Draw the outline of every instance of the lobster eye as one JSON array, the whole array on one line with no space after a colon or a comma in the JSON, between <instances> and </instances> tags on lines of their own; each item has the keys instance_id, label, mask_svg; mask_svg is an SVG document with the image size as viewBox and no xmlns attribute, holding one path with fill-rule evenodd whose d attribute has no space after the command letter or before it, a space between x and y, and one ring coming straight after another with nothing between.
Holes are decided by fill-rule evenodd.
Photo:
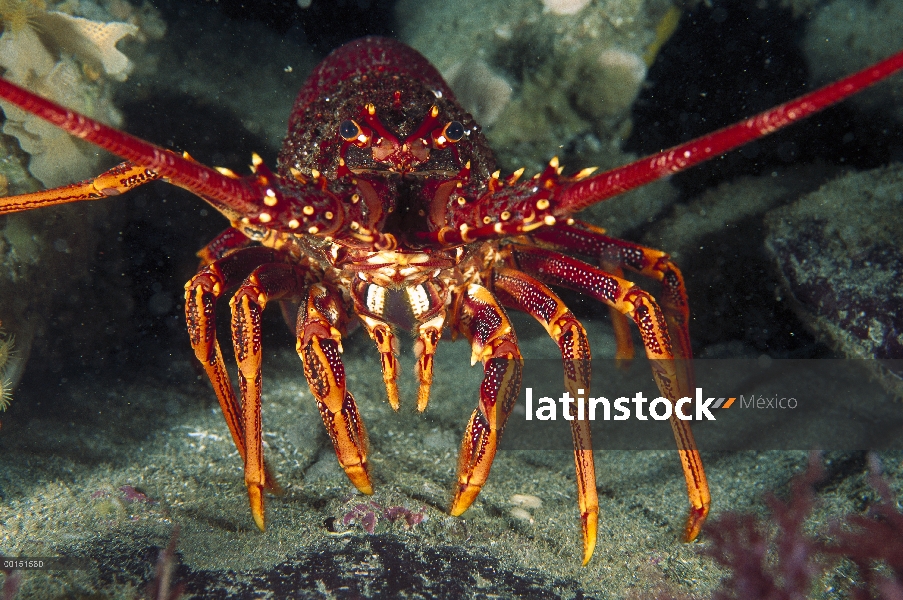
<instances>
[{"instance_id":1,"label":"lobster eye","mask_svg":"<svg viewBox=\"0 0 903 600\"><path fill-rule=\"evenodd\" d=\"M354 120L345 120L340 124L339 133L344 140L350 142L355 140L361 134L361 128Z\"/></svg>"},{"instance_id":2,"label":"lobster eye","mask_svg":"<svg viewBox=\"0 0 903 600\"><path fill-rule=\"evenodd\" d=\"M459 121L450 121L445 127L442 134L449 140L447 141L454 143L459 141L463 137L465 132L464 127Z\"/></svg>"}]
</instances>

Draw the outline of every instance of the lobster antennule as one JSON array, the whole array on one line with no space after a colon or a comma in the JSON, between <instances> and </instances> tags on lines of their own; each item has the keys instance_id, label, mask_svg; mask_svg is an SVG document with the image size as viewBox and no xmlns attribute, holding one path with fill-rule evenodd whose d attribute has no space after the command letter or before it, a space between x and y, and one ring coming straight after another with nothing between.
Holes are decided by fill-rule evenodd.
<instances>
[{"instance_id":1,"label":"lobster antennule","mask_svg":"<svg viewBox=\"0 0 903 600\"><path fill-rule=\"evenodd\" d=\"M245 180L231 178L201 164L104 124L54 103L0 77L0 99L10 103L53 124L71 134L85 140L135 164L153 171L171 183L194 193L207 201L230 219L256 211L259 201L259 192Z\"/></svg>"},{"instance_id":2,"label":"lobster antennule","mask_svg":"<svg viewBox=\"0 0 903 600\"><path fill-rule=\"evenodd\" d=\"M807 117L887 78L903 68L903 52L899 52L884 60L845 78L745 120L648 157L561 188L555 202L555 215L572 214L594 204L696 165Z\"/></svg>"}]
</instances>

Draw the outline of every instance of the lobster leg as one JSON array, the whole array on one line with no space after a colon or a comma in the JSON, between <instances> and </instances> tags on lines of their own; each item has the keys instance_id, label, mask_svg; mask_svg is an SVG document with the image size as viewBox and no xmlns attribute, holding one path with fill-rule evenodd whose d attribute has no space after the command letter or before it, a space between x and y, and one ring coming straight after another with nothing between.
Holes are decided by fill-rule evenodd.
<instances>
[{"instance_id":1,"label":"lobster leg","mask_svg":"<svg viewBox=\"0 0 903 600\"><path fill-rule=\"evenodd\" d=\"M398 373L398 343L390 324L385 321L384 314L388 290L382 286L355 279L352 285L352 296L356 311L372 340L376 343L380 355L381 367L389 404L395 410L399 410L399 396L397 383Z\"/></svg>"},{"instance_id":2,"label":"lobster leg","mask_svg":"<svg viewBox=\"0 0 903 600\"><path fill-rule=\"evenodd\" d=\"M623 268L661 282L662 290L660 304L672 338L676 342L673 349L688 388L695 388L695 379L692 368L692 350L689 332L689 308L688 297L682 274L667 253L604 235L604 231L591 225L577 221L574 226L562 225L535 233L535 238L544 244L563 250L597 258L604 265L614 265L619 270ZM619 339L619 351L622 344Z\"/></svg>"},{"instance_id":3,"label":"lobster leg","mask_svg":"<svg viewBox=\"0 0 903 600\"><path fill-rule=\"evenodd\" d=\"M269 485L263 459L261 428L261 365L262 349L261 314L269 300L293 299L301 296L305 286L305 271L296 265L269 263L256 268L244 281L230 302L232 313L232 336L238 370L238 377L242 400L242 414L247 452L245 463L245 479L253 518L261 532L265 528L262 490Z\"/></svg>"},{"instance_id":4,"label":"lobster leg","mask_svg":"<svg viewBox=\"0 0 903 600\"><path fill-rule=\"evenodd\" d=\"M373 494L367 459L368 443L366 431L352 394L347 391L344 366L340 356L341 350L341 333L348 320L339 294L321 284L315 284L310 287L307 302L298 313L297 332L297 351L303 362L305 375L312 393L316 399L318 408L340 464L351 482L364 494Z\"/></svg>"},{"instance_id":5,"label":"lobster leg","mask_svg":"<svg viewBox=\"0 0 903 600\"><path fill-rule=\"evenodd\" d=\"M376 343L380 356L382 373L387 395L387 399L390 405L395 411L399 410L399 395L397 383L398 373L398 343L391 326L384 321L365 315L360 315L366 329L372 340Z\"/></svg>"},{"instance_id":6,"label":"lobster leg","mask_svg":"<svg viewBox=\"0 0 903 600\"><path fill-rule=\"evenodd\" d=\"M417 358L416 373L420 384L418 392L417 411L422 412L427 408L433 377L433 360L444 322L447 293L444 288L429 281L405 288L410 310L417 325L417 339L414 347ZM398 377L398 341L385 315L388 290L381 286L357 279L353 282L352 295L355 310L380 352L381 366L389 404L395 410L399 410Z\"/></svg>"},{"instance_id":7,"label":"lobster leg","mask_svg":"<svg viewBox=\"0 0 903 600\"><path fill-rule=\"evenodd\" d=\"M236 250L250 246L253 242L240 231L232 227L230 227L219 234L202 249L196 254L201 260L201 267L205 267L213 262L222 258L227 254Z\"/></svg>"},{"instance_id":8,"label":"lobster leg","mask_svg":"<svg viewBox=\"0 0 903 600\"><path fill-rule=\"evenodd\" d=\"M615 361L617 366L627 366L634 357L635 353L633 341L630 328L631 326L629 319L622 313L612 307L608 307L610 319L615 339L616 345ZM623 278L623 270L615 264L605 261L601 261L601 265L604 270L619 278Z\"/></svg>"},{"instance_id":9,"label":"lobster leg","mask_svg":"<svg viewBox=\"0 0 903 600\"><path fill-rule=\"evenodd\" d=\"M591 265L556 252L512 245L508 247L509 254L520 269L533 274L546 283L571 289L596 298L607 305L615 308L633 320L639 328L647 356L650 360L654 378L660 391L674 406L679 398L691 396L688 382L676 365L665 318L653 297L630 282L613 276ZM678 419L675 413L670 419L686 481L691 508L685 528L684 539L690 542L697 537L709 511L710 495L700 456L688 422Z\"/></svg>"},{"instance_id":10,"label":"lobster leg","mask_svg":"<svg viewBox=\"0 0 903 600\"><path fill-rule=\"evenodd\" d=\"M269 248L255 247L237 251L208 265L197 273L185 286L186 319L190 342L196 356L210 379L233 440L243 462L247 460L245 432L241 424L241 409L236 397L224 362L220 344L216 338L215 315L216 303L226 290L237 285L254 269L262 264L276 262L284 258L282 254ZM275 478L268 476L264 479L273 487L277 486Z\"/></svg>"},{"instance_id":11,"label":"lobster leg","mask_svg":"<svg viewBox=\"0 0 903 600\"><path fill-rule=\"evenodd\" d=\"M433 361L445 318L444 307L439 314L418 326L418 337L414 347L418 361L415 370L419 382L417 406L418 413L426 410L428 404L431 387L433 380Z\"/></svg>"},{"instance_id":12,"label":"lobster leg","mask_svg":"<svg viewBox=\"0 0 903 600\"><path fill-rule=\"evenodd\" d=\"M32 193L0 198L0 214L12 213L60 204L85 200L97 200L119 195L141 185L160 178L159 174L152 170L129 162L124 162L93 178L77 183Z\"/></svg>"},{"instance_id":13,"label":"lobster leg","mask_svg":"<svg viewBox=\"0 0 903 600\"><path fill-rule=\"evenodd\" d=\"M590 391L591 361L589 342L584 328L559 298L546 286L533 278L513 269L502 269L496 273L493 281L494 291L502 303L530 314L540 322L559 347L563 359L565 388L575 399ZM598 514L598 502L590 426L587 420L573 419L571 423L583 540L583 565L587 564L592 555L596 541Z\"/></svg>"},{"instance_id":14,"label":"lobster leg","mask_svg":"<svg viewBox=\"0 0 903 600\"><path fill-rule=\"evenodd\" d=\"M446 288L428 280L422 284L409 287L406 290L411 311L414 317L419 324L417 330L417 339L414 346L415 354L418 361L415 367L415 373L419 381L417 407L418 413L426 410L429 400L430 391L433 380L433 362L437 347L446 318L446 307L448 303L448 293Z\"/></svg>"},{"instance_id":15,"label":"lobster leg","mask_svg":"<svg viewBox=\"0 0 903 600\"><path fill-rule=\"evenodd\" d=\"M628 368L635 355L634 345L630 329L630 322L628 318L609 306L609 317L611 322L616 344L615 355L615 366ZM619 277L622 273L615 273Z\"/></svg>"},{"instance_id":16,"label":"lobster leg","mask_svg":"<svg viewBox=\"0 0 903 600\"><path fill-rule=\"evenodd\" d=\"M481 385L478 407L472 414L463 437L458 464L456 489L450 510L451 516L459 516L472 504L488 477L504 425L516 402L522 379L523 362L514 331L504 311L486 287L471 283L459 299L460 317L457 321L460 332L472 343L472 364L481 359L484 369L484 376Z\"/></svg>"}]
</instances>

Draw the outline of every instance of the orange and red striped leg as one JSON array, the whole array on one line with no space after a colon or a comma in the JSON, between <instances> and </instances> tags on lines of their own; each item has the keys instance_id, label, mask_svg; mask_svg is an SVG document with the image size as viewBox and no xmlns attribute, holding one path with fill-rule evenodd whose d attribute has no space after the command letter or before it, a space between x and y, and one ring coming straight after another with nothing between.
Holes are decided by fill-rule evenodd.
<instances>
[{"instance_id":1,"label":"orange and red striped leg","mask_svg":"<svg viewBox=\"0 0 903 600\"><path fill-rule=\"evenodd\" d=\"M518 268L534 275L547 284L568 288L593 297L618 310L636 323L653 371L653 376L662 395L670 401L673 408L680 397L690 396L690 389L683 373L676 365L667 324L663 313L651 296L631 282L618 278L582 261L552 251L520 246L509 246L508 251ZM679 419L673 412L670 421L675 437L687 487L691 508L685 528L685 539L691 541L698 535L708 513L710 504L710 495L700 456L688 422Z\"/></svg>"},{"instance_id":2,"label":"orange and red striped leg","mask_svg":"<svg viewBox=\"0 0 903 600\"><path fill-rule=\"evenodd\" d=\"M631 329L631 324L629 318L612 307L608 307L610 319L616 343L616 349L615 360L618 367L628 367L635 356L635 353ZM623 272L621 268L611 263L603 261L601 265L604 270L617 277L623 277Z\"/></svg>"},{"instance_id":3,"label":"orange and red striped leg","mask_svg":"<svg viewBox=\"0 0 903 600\"><path fill-rule=\"evenodd\" d=\"M380 354L381 368L388 402L395 411L399 410L400 402L397 382L398 374L398 343L390 324L366 315L359 315L369 335L375 343Z\"/></svg>"},{"instance_id":4,"label":"orange and red striped leg","mask_svg":"<svg viewBox=\"0 0 903 600\"><path fill-rule=\"evenodd\" d=\"M297 351L303 362L304 372L340 464L351 482L364 494L373 494L367 459L368 443L366 431L352 394L347 391L345 371L340 355L342 351L341 336L348 319L339 294L319 282L310 287L306 304L299 310L297 328Z\"/></svg>"},{"instance_id":5,"label":"orange and red striped leg","mask_svg":"<svg viewBox=\"0 0 903 600\"><path fill-rule=\"evenodd\" d=\"M599 228L578 221L573 225L559 225L546 231L538 232L537 239L546 244L567 252L590 256L600 261L604 268L612 267L626 269L661 282L662 292L659 299L674 345L673 350L678 362L678 368L682 370L688 388L692 390L695 386L695 378L692 368L692 349L689 332L689 302L682 274L669 255L664 252L608 236ZM620 272L612 272L615 276L620 276Z\"/></svg>"},{"instance_id":6,"label":"orange and red striped leg","mask_svg":"<svg viewBox=\"0 0 903 600\"><path fill-rule=\"evenodd\" d=\"M384 287L355 278L352 284L352 297L355 305L355 309L370 337L375 343L380 354L381 368L388 401L393 410L399 410L399 396L397 383L398 373L398 343L391 325L383 318L389 291Z\"/></svg>"},{"instance_id":7,"label":"orange and red striped leg","mask_svg":"<svg viewBox=\"0 0 903 600\"><path fill-rule=\"evenodd\" d=\"M563 359L565 388L574 399L590 393L591 369L591 358L589 342L584 328L552 290L532 277L512 269L502 269L496 273L493 282L494 290L502 303L530 314L540 322L559 347ZM590 426L587 420L574 418L570 421L573 441L583 542L583 565L587 564L593 553L597 537L598 505Z\"/></svg>"},{"instance_id":8,"label":"orange and red striped leg","mask_svg":"<svg viewBox=\"0 0 903 600\"><path fill-rule=\"evenodd\" d=\"M269 263L256 268L243 282L230 302L232 313L232 336L238 370L238 378L242 402L242 420L247 450L245 462L245 479L253 518L260 531L265 529L263 494L263 488L270 486L263 458L261 408L261 367L262 347L261 314L269 300L300 298L305 288L306 271L295 265L280 263Z\"/></svg>"},{"instance_id":9,"label":"orange and red striped leg","mask_svg":"<svg viewBox=\"0 0 903 600\"><path fill-rule=\"evenodd\" d=\"M414 351L417 361L415 368L415 373L419 381L417 408L418 412L424 412L428 405L433 378L433 365L436 351L446 315L443 307L436 315L419 325L417 333L418 337L414 345Z\"/></svg>"},{"instance_id":10,"label":"orange and red striped leg","mask_svg":"<svg viewBox=\"0 0 903 600\"><path fill-rule=\"evenodd\" d=\"M229 289L239 284L249 273L262 264L276 262L284 259L284 255L269 248L255 247L237 251L212 263L199 271L185 286L186 320L191 345L197 358L210 380L235 445L244 464L246 460L246 441L241 419L241 408L236 398L224 361L220 345L216 337L215 313L217 300ZM267 477L268 484L277 486L274 477Z\"/></svg>"},{"instance_id":11,"label":"orange and red striped leg","mask_svg":"<svg viewBox=\"0 0 903 600\"><path fill-rule=\"evenodd\" d=\"M477 409L473 412L464 434L459 456L455 494L449 511L454 516L458 516L467 510L479 493L489 474L505 424L516 402L522 379L523 362L514 331L504 311L486 287L471 283L459 299L457 325L460 332L470 341L472 350L472 364L482 360L484 372Z\"/></svg>"},{"instance_id":12,"label":"orange and red striped leg","mask_svg":"<svg viewBox=\"0 0 903 600\"><path fill-rule=\"evenodd\" d=\"M219 234L202 249L195 254L201 259L200 269L224 257L228 254L236 250L248 247L254 242L237 229L230 227Z\"/></svg>"}]
</instances>

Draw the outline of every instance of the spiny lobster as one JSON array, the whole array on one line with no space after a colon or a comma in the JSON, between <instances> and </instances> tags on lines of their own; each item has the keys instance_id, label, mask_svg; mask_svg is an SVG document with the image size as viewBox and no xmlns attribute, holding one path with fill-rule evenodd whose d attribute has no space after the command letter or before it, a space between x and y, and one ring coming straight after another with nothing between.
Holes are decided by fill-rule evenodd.
<instances>
[{"instance_id":1,"label":"spiny lobster","mask_svg":"<svg viewBox=\"0 0 903 600\"><path fill-rule=\"evenodd\" d=\"M903 51L845 79L719 131L600 175L588 169L565 177L556 159L533 178L521 180L522 170L502 179L478 124L460 106L438 72L417 51L391 39L365 38L336 49L314 70L297 98L275 174L254 157L251 176L241 177L224 168L212 169L59 106L0 79L0 98L128 160L95 178L52 190L0 199L0 214L77 201L109 198L159 178L195 193L228 218L231 226L201 250L202 267L186 286L186 316L191 345L209 377L244 465L251 511L258 528L264 529L264 490L279 488L263 457L261 435L261 312L270 301L298 306L296 336L303 369L342 468L361 493L372 494L365 426L346 383L341 342L353 320L358 318L378 347L389 404L398 409L396 326L414 331L419 412L427 409L436 349L444 328L467 339L484 370L477 409L472 413L462 441L451 515L460 515L472 504L488 476L500 437L519 393L523 364L516 337L503 306L525 311L541 323L558 346L564 362L564 386L574 399L590 386L590 346L584 328L549 286L568 288L593 297L612 308L620 353L627 353L626 319L637 324L659 390L673 404L693 390L687 296L680 271L665 253L606 236L603 231L570 216L595 203L692 166L797 121L903 69ZM572 425L585 565L591 557L596 541L598 506L589 423L575 418ZM706 476L688 422L671 417L691 506L683 536L696 538L711 506ZM216 301L234 287L231 322L241 401L235 395L214 330ZM661 303L621 276L623 269L656 279L662 284ZM409 313L402 319L389 308L400 297ZM580 255L607 267L610 272L568 255Z\"/></svg>"}]
</instances>

